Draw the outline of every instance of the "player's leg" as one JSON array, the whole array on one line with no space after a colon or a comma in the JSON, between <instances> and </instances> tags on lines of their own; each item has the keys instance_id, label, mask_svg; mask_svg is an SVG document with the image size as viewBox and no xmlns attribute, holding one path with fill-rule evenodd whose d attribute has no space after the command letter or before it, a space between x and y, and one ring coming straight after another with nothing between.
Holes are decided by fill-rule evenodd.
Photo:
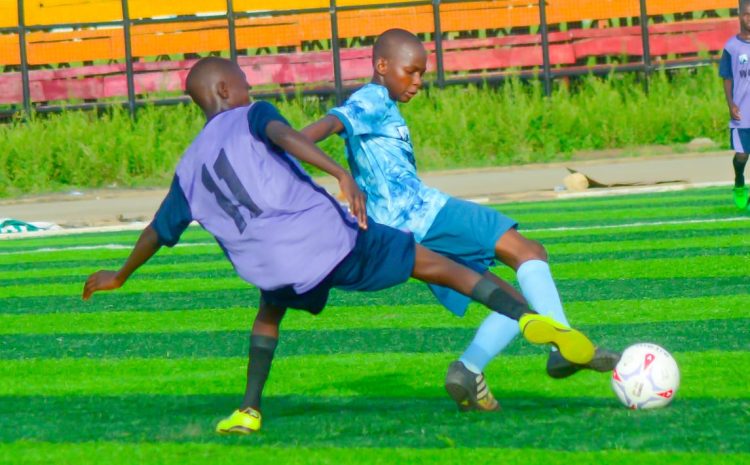
<instances>
[{"instance_id":1,"label":"player's leg","mask_svg":"<svg viewBox=\"0 0 750 465\"><path fill-rule=\"evenodd\" d=\"M735 177L735 182L733 192L734 201L737 208L743 210L747 208L749 195L748 188L745 183L744 172L748 158L748 154L744 153L735 153L733 160L733 165Z\"/></svg>"},{"instance_id":2,"label":"player's leg","mask_svg":"<svg viewBox=\"0 0 750 465\"><path fill-rule=\"evenodd\" d=\"M522 295L511 285L495 276L487 270L495 263L494 245L504 232L516 226L515 221L493 209L460 199L450 198L436 217L421 243L428 248L481 273L517 300L526 303ZM513 320L496 312L490 312L478 328L470 344L459 358L449 365L445 381L446 389L461 410L496 410L498 406L492 395L483 372L487 364L504 350L519 333L518 324ZM430 289L447 309L459 316L464 314L470 300L464 296L449 290L431 285ZM464 392L472 392L477 401L466 404L468 396Z\"/></svg>"},{"instance_id":3,"label":"player's leg","mask_svg":"<svg viewBox=\"0 0 750 465\"><path fill-rule=\"evenodd\" d=\"M426 282L448 287L468 296L492 310L519 322L521 333L528 341L537 344L549 343L558 347L565 358L575 363L588 363L593 356L594 348L591 342L581 333L557 322L550 318L538 314L522 302L515 299L490 279L482 276L470 269L446 258L417 244L412 277Z\"/></svg>"},{"instance_id":4,"label":"player's leg","mask_svg":"<svg viewBox=\"0 0 750 465\"><path fill-rule=\"evenodd\" d=\"M216 429L220 434L250 434L259 430L262 424L260 408L262 392L270 370L279 335L279 325L285 314L286 308L275 306L268 303L261 297L259 305L259 310L255 320L250 338L250 345L245 394L240 408L227 418L219 422Z\"/></svg>"},{"instance_id":5,"label":"player's leg","mask_svg":"<svg viewBox=\"0 0 750 465\"><path fill-rule=\"evenodd\" d=\"M478 329L470 345L458 360L465 368L478 375L482 373L486 365L506 347L519 333L518 324L513 320L496 312L490 312ZM524 297L509 284L488 271L482 275L492 281L516 300L526 304ZM455 361L452 366L458 367Z\"/></svg>"},{"instance_id":6,"label":"player's leg","mask_svg":"<svg viewBox=\"0 0 750 465\"><path fill-rule=\"evenodd\" d=\"M516 229L512 228L506 231L497 241L495 245L495 253L499 260L516 271L518 282L524 297L529 302L530 306L540 313L550 316L562 324L569 325L554 281L547 261L548 257L545 248L538 242L522 236Z\"/></svg>"},{"instance_id":7,"label":"player's leg","mask_svg":"<svg viewBox=\"0 0 750 465\"><path fill-rule=\"evenodd\" d=\"M495 210L459 199L450 198L437 216L421 243L428 248L479 272L506 291L516 299L525 303L524 298L510 285L486 271L496 260L495 244L507 230L515 230L517 222ZM492 410L497 407L495 401L482 402L483 397L492 398L483 374L484 368L490 361L501 353L520 331L515 321L495 312L491 312L480 325L471 343L458 360L450 364L446 378L446 389L462 409ZM469 300L445 288L430 286L434 294L445 307L457 315L463 315ZM480 401L473 405L461 405L465 397L456 397L453 392L472 391Z\"/></svg>"},{"instance_id":8,"label":"player's leg","mask_svg":"<svg viewBox=\"0 0 750 465\"><path fill-rule=\"evenodd\" d=\"M730 133L731 148L735 151L733 159L733 167L735 178L733 193L734 203L738 209L743 210L748 207L748 188L745 183L744 172L748 158L748 152L750 152L750 129L743 129L731 128Z\"/></svg>"},{"instance_id":9,"label":"player's leg","mask_svg":"<svg viewBox=\"0 0 750 465\"><path fill-rule=\"evenodd\" d=\"M494 397L484 375L485 366L506 347L519 333L519 327L517 322L499 313L492 311L482 322L470 344L458 360L451 363L446 374L445 385L446 390L462 411L472 410L489 411L499 410L500 406ZM492 281L516 299L525 303L525 299L513 287L490 272L486 272L483 276Z\"/></svg>"},{"instance_id":10,"label":"player's leg","mask_svg":"<svg viewBox=\"0 0 750 465\"><path fill-rule=\"evenodd\" d=\"M449 365L446 377L446 390L450 393L457 392L458 388L452 385L458 384L463 385L463 389L476 392L479 400L476 405L461 405L464 397L454 398L459 405L460 410L476 409L481 410L495 410L499 407L492 397L491 392L484 378L483 372L486 365L503 350L519 334L519 327L516 321L491 310L478 328L471 342L459 359ZM430 289L443 306L456 315L462 316L466 311L471 298L445 287L430 285ZM473 262L461 263L481 273L511 295L517 300L525 303L525 299L508 283L499 279L490 272L486 271L487 261L481 260ZM455 259L449 253L447 258Z\"/></svg>"},{"instance_id":11,"label":"player's leg","mask_svg":"<svg viewBox=\"0 0 750 465\"><path fill-rule=\"evenodd\" d=\"M552 277L550 268L547 261L548 256L544 247L538 242L524 237L516 229L510 229L497 240L495 248L498 259L515 270L523 294L532 307L540 313L550 316L564 325L569 326L556 285ZM597 348L594 358L587 364L572 364L553 349L550 354L547 364L547 371L550 376L557 378L563 378L573 374L582 368L586 368L604 372L613 370L619 358L619 353L601 348Z\"/></svg>"},{"instance_id":12,"label":"player's leg","mask_svg":"<svg viewBox=\"0 0 750 465\"><path fill-rule=\"evenodd\" d=\"M584 335L547 317L535 313L523 302L515 298L496 283L499 278L490 278L482 276L472 270L418 245L416 249L413 277L430 283L448 287L469 296L496 312L503 315L504 320L517 320L525 339L536 344L551 343L558 347L564 356L580 363L588 363L593 356L594 346ZM456 361L449 367L445 385L447 391L457 404L460 410L477 410L490 411L498 409L499 405L492 395L482 373L476 373L466 368L461 361ZM490 329L489 338L497 337L497 332Z\"/></svg>"}]
</instances>

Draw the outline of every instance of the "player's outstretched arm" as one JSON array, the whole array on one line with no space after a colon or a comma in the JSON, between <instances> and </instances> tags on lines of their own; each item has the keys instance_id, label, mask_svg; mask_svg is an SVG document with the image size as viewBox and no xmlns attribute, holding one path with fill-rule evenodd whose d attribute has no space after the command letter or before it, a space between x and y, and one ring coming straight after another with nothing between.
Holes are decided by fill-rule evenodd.
<instances>
[{"instance_id":1,"label":"player's outstretched arm","mask_svg":"<svg viewBox=\"0 0 750 465\"><path fill-rule=\"evenodd\" d=\"M144 229L131 253L125 263L119 271L100 270L90 276L85 283L82 296L83 300L88 300L94 292L109 290L113 290L121 287L135 270L147 261L158 251L161 246L156 232L150 224Z\"/></svg>"},{"instance_id":2,"label":"player's outstretched arm","mask_svg":"<svg viewBox=\"0 0 750 465\"><path fill-rule=\"evenodd\" d=\"M328 115L302 129L300 132L304 135L311 141L315 143L325 139L333 134L337 134L344 130L344 127L341 121L336 117L332 115Z\"/></svg>"},{"instance_id":3,"label":"player's outstretched arm","mask_svg":"<svg viewBox=\"0 0 750 465\"><path fill-rule=\"evenodd\" d=\"M271 141L286 152L298 159L314 166L330 174L338 180L341 190L349 204L352 214L356 217L361 228L366 229L367 225L366 200L365 196L357 186L350 173L317 147L303 135L280 121L270 121L266 128L266 134Z\"/></svg>"}]
</instances>

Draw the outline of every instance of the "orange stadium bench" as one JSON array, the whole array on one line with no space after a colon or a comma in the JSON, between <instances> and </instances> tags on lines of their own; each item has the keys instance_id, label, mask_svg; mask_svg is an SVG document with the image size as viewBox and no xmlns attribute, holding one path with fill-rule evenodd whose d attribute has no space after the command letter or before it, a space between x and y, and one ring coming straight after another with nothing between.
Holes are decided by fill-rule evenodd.
<instances>
[{"instance_id":1,"label":"orange stadium bench","mask_svg":"<svg viewBox=\"0 0 750 465\"><path fill-rule=\"evenodd\" d=\"M35 65L123 59L125 52L121 28L32 32L27 35L28 64ZM137 26L132 27L133 56L143 57L228 50L229 44L225 21L179 22ZM239 49L284 46L299 46L302 42L328 40L331 33L329 14L317 12L237 19L237 45ZM441 6L441 23L443 31L458 31L537 26L539 19L538 0L506 0L486 2L450 3ZM340 11L339 15L339 37L375 36L388 27L404 27L415 32L431 33L433 29L432 6L406 6L368 10ZM120 21L119 0L48 0L44 2L26 2L26 24L43 25L69 22ZM549 24L615 18L636 17L639 13L637 0L548 0L547 15ZM130 0L131 17L146 18L202 12L222 12L226 2L214 0L187 0L179 3ZM648 0L650 14L657 15L688 11L736 7L736 0ZM0 65L16 65L20 63L17 34L0 34ZM273 4L276 9L327 7L329 2L318 0L278 0ZM0 27L15 25L15 1L0 0ZM237 11L266 10L269 3L255 0L236 0L234 4ZM392 2L396 0L342 0L337 3L342 6Z\"/></svg>"},{"instance_id":2,"label":"orange stadium bench","mask_svg":"<svg viewBox=\"0 0 750 465\"><path fill-rule=\"evenodd\" d=\"M542 66L541 40L539 34L522 34L488 39L457 39L444 41L444 63L447 73L461 72L490 73ZM48 70L34 70L29 73L32 101L39 102L74 99L100 99L127 95L124 63ZM116 59L124 55L123 31L116 29L87 29L67 32L34 32L28 34L28 57L31 65ZM132 47L134 56L156 56L225 50L229 47L225 20L198 21L133 26ZM613 55L640 56L643 52L639 27L577 29L550 33L550 58L553 66L569 67L582 64L587 58ZM325 40L331 35L328 13L312 13L241 19L237 21L237 48L297 46L304 41ZM325 51L288 53L238 58L252 85L328 84L333 80L332 53ZM737 31L737 19L712 19L650 25L652 55L659 57L719 51L729 36ZM505 2L477 2L442 5L441 24L445 31L536 25L538 21L538 4L525 0L509 0ZM431 6L407 6L396 9L341 11L338 16L340 37L373 36L388 27L402 26L416 32L430 32L433 26ZM548 15L551 24L587 18L638 16L638 2L614 0L548 0ZM134 63L136 94L181 90L187 70L194 60ZM190 0L179 10L162 2L131 1L131 16L146 17L173 11L179 14L210 7L220 11L223 2ZM665 14L679 11L734 6L734 0L649 0L649 14ZM343 79L349 81L367 78L371 72L369 49L343 49L341 54ZM85 0L52 0L36 4L30 18L36 25L71 20L60 13L57 19L48 16L53 7L80 3ZM0 103L17 103L23 100L19 73L2 73L0 77ZM18 64L18 44L14 35L0 35L0 64ZM119 1L98 0L105 7L98 17L86 17L81 20L116 20ZM282 7L320 7L328 1L278 1ZM235 8L250 7L259 2L235 0ZM348 0L338 4L364 4L366 0ZM0 13L8 0L0 0ZM369 3L385 3L381 0L369 0ZM434 69L434 54L429 65Z\"/></svg>"},{"instance_id":3,"label":"orange stadium bench","mask_svg":"<svg viewBox=\"0 0 750 465\"><path fill-rule=\"evenodd\" d=\"M445 70L449 72L473 71L478 72L495 72L515 68L539 67L543 62L540 36L531 34L485 39L456 39L443 41ZM124 63L52 70L36 70L30 72L31 101L49 101L75 99L97 99L126 96L127 92ZM618 55L641 56L643 52L639 26L618 28L577 30L550 33L550 61L553 66L573 66L590 57ZM303 52L249 57L237 57L252 86L330 83L333 79L332 53L326 52ZM650 46L653 56L720 51L729 36L737 32L736 20L730 19L654 25L650 27ZM136 94L181 90L188 70L195 60L133 63ZM371 73L371 57L369 48L341 50L343 81L353 81L368 78ZM22 90L18 73L0 74L0 103L16 103L22 101ZM430 54L429 69L435 69L435 54ZM428 49L434 50L434 43L426 43Z\"/></svg>"}]
</instances>

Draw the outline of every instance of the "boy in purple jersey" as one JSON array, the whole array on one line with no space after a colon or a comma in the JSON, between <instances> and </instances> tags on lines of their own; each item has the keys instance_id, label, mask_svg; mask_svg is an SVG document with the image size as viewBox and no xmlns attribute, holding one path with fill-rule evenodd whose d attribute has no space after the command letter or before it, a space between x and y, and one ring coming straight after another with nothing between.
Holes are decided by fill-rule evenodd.
<instances>
[{"instance_id":1,"label":"boy in purple jersey","mask_svg":"<svg viewBox=\"0 0 750 465\"><path fill-rule=\"evenodd\" d=\"M419 244L469 267L501 286L507 285L487 270L498 260L515 270L523 298L512 289L505 289L521 299L526 298L536 310L568 326L567 319L547 261L547 253L540 243L526 238L517 231L517 223L496 210L449 196L424 184L417 174L415 158L408 128L398 109L397 102L408 103L422 88L422 76L426 69L427 51L415 35L403 29L390 29L379 36L373 48L373 76L371 82L359 89L341 106L331 109L325 117L300 131L316 143L335 133L345 139L349 165L357 183L367 193L367 209L374 219L386 225L410 230ZM500 408L484 380L483 368L519 334L516 323L493 311L483 322L465 353L449 366L444 387L462 410L492 411ZM591 369L602 372L611 371L619 358L618 353L597 347L595 357L587 364L573 364L555 350L551 350L547 363L547 373L554 378L564 378L582 369ZM462 317L470 301L465 296L441 286L430 285L430 289L446 308Z\"/></svg>"},{"instance_id":2,"label":"boy in purple jersey","mask_svg":"<svg viewBox=\"0 0 750 465\"><path fill-rule=\"evenodd\" d=\"M735 152L733 163L735 178L733 194L735 204L737 208L743 210L748 207L748 188L745 184L744 171L750 151L750 6L750 0L743 0L740 5L739 11L740 33L728 40L724 48L720 62L719 73L723 80L723 85L730 116L729 126L731 147Z\"/></svg>"},{"instance_id":3,"label":"boy in purple jersey","mask_svg":"<svg viewBox=\"0 0 750 465\"><path fill-rule=\"evenodd\" d=\"M362 291L379 290L405 282L410 276L427 282L450 287L517 321L525 338L533 343L553 343L571 362L586 363L593 357L594 347L584 335L534 312L491 281L470 270L416 244L412 235L367 220L363 197L349 173L292 128L271 104L264 102L249 104L245 75L235 63L219 58L203 58L191 70L186 81L187 91L209 120L178 163L170 190L150 225L146 227L120 271L98 271L87 278L82 295L85 301L95 292L120 288L132 273L155 254L162 245L174 246L191 221L196 221L215 238L241 278L261 288L261 295L258 312L252 330L245 396L239 409L217 424L218 433L250 434L261 428L260 400L279 336L279 325L288 307L317 313L323 310L331 288ZM294 158L313 164L337 178L356 218L344 210L326 191L312 181Z\"/></svg>"}]
</instances>

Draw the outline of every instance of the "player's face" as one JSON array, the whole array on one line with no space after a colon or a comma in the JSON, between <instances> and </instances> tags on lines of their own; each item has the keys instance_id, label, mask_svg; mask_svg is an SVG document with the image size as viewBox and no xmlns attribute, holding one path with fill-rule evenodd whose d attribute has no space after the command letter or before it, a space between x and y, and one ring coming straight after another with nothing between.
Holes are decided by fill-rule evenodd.
<instances>
[{"instance_id":1,"label":"player's face","mask_svg":"<svg viewBox=\"0 0 750 465\"><path fill-rule=\"evenodd\" d=\"M396 55L387 61L387 68L384 74L385 85L389 92L390 97L394 100L402 102L408 102L417 94L422 87L423 82L422 77L426 69L427 54L425 50L421 45L416 46L405 47Z\"/></svg>"},{"instance_id":2,"label":"player's face","mask_svg":"<svg viewBox=\"0 0 750 465\"><path fill-rule=\"evenodd\" d=\"M238 66L233 74L232 72L227 78L227 86L229 91L227 99L228 108L234 108L248 105L250 100L248 92L249 88L245 74Z\"/></svg>"},{"instance_id":3,"label":"player's face","mask_svg":"<svg viewBox=\"0 0 750 465\"><path fill-rule=\"evenodd\" d=\"M750 33L750 4L745 4L740 11L739 17L741 25L742 32Z\"/></svg>"}]
</instances>

